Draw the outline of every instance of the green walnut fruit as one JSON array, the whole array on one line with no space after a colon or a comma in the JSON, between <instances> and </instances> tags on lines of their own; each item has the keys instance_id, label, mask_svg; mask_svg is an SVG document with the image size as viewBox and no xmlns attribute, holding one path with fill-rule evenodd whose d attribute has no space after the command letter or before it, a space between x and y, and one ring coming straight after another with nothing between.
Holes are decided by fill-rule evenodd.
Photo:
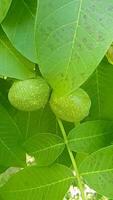
<instances>
[{"instance_id":1,"label":"green walnut fruit","mask_svg":"<svg viewBox=\"0 0 113 200\"><path fill-rule=\"evenodd\" d=\"M87 115L88 116L91 104L91 101L88 95L83 89L80 88L71 94L66 96L58 97L56 93L54 92L52 93L50 101L50 105L52 110L55 114L57 117L61 119L69 122L73 122L77 123L84 119Z\"/></svg>"},{"instance_id":2,"label":"green walnut fruit","mask_svg":"<svg viewBox=\"0 0 113 200\"><path fill-rule=\"evenodd\" d=\"M106 54L106 56L108 60L109 63L113 65L113 43L108 50Z\"/></svg>"},{"instance_id":3,"label":"green walnut fruit","mask_svg":"<svg viewBox=\"0 0 113 200\"><path fill-rule=\"evenodd\" d=\"M44 79L38 76L36 79L31 79L27 80L19 81L14 82L10 89L8 94L8 98L10 102L13 106L19 110L26 111L33 111L41 108L44 107L48 100L49 96L49 87Z\"/></svg>"}]
</instances>

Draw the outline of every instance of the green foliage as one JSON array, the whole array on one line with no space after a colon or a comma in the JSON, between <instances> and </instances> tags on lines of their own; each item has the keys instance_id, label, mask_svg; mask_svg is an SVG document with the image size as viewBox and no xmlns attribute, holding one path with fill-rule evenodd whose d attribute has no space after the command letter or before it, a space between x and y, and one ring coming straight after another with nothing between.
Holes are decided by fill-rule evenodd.
<instances>
[{"instance_id":1,"label":"green foliage","mask_svg":"<svg viewBox=\"0 0 113 200\"><path fill-rule=\"evenodd\" d=\"M6 0L1 0L0 3L0 199L5 200L62 200L72 184L79 187L82 200L86 200L83 184L86 184L97 192L97 199L102 195L106 196L113 200L113 95L113 53L112 49L113 35L113 4L112 0L96 0L92 1L88 0L75 0L71 1L67 0Z\"/></svg>"},{"instance_id":2,"label":"green foliage","mask_svg":"<svg viewBox=\"0 0 113 200\"><path fill-rule=\"evenodd\" d=\"M46 104L48 100L49 96L49 87L45 81L41 77L37 76L36 79L31 79L22 81L18 81L14 82L10 89L8 94L8 98L11 104L16 108L20 110L27 111L33 111L44 107Z\"/></svg>"},{"instance_id":3,"label":"green foliage","mask_svg":"<svg viewBox=\"0 0 113 200\"><path fill-rule=\"evenodd\" d=\"M79 87L91 74L94 71L112 42L113 34L113 30L112 26L113 22L113 13L112 2L111 0L105 1L100 1L96 0L92 1L89 0L85 1L80 0L76 1L62 0L61 1L55 0L54 1L48 0L42 0L37 3L38 10L37 8L36 27L36 45L37 53L41 71L45 77L46 77L53 88L58 88L62 87L64 91L64 87L69 88L69 90L73 90Z\"/></svg>"},{"instance_id":4,"label":"green foliage","mask_svg":"<svg viewBox=\"0 0 113 200\"><path fill-rule=\"evenodd\" d=\"M38 134L31 137L23 144L25 145L23 145L27 153L32 156L36 159L38 167L39 166L44 166L49 165L54 162L63 151L65 146L63 139L58 136L54 135L55 134L45 133L41 133L43 134ZM46 153L46 157L45 155Z\"/></svg>"},{"instance_id":5,"label":"green foliage","mask_svg":"<svg viewBox=\"0 0 113 200\"><path fill-rule=\"evenodd\" d=\"M83 87L87 92L89 95L90 96L92 105L90 111L89 120L102 119L113 120L113 106L112 108L113 102L113 67L112 65L108 63L107 58L103 59L99 66L97 68L95 72L88 80L83 86Z\"/></svg>"},{"instance_id":6,"label":"green foliage","mask_svg":"<svg viewBox=\"0 0 113 200\"><path fill-rule=\"evenodd\" d=\"M112 191L113 185L113 181L112 183L113 175L113 147L112 145L105 148L103 148L93 153L83 161L80 166L80 170L79 168L81 174L88 184L96 190L97 192L110 198L113 198L113 189Z\"/></svg>"},{"instance_id":7,"label":"green foliage","mask_svg":"<svg viewBox=\"0 0 113 200\"><path fill-rule=\"evenodd\" d=\"M90 98L89 97L85 91L83 89L79 88L74 92L68 95L62 96L59 97L55 92L52 93L50 101L50 105L53 111L57 117L61 118L61 119L66 121L73 122L77 123L84 119L87 115L88 116L91 104Z\"/></svg>"},{"instance_id":8,"label":"green foliage","mask_svg":"<svg viewBox=\"0 0 113 200\"><path fill-rule=\"evenodd\" d=\"M69 186L74 178L70 169L61 165L54 165L54 166L42 168L39 168L36 166L26 168L23 170L19 172L9 180L9 182L4 185L1 191L1 195L3 199L10 200L10 199L13 200L24 199L22 200L31 199L38 199L43 200L44 198L47 199L52 200L54 195L54 198L55 200L60 199L62 199Z\"/></svg>"},{"instance_id":9,"label":"green foliage","mask_svg":"<svg viewBox=\"0 0 113 200\"><path fill-rule=\"evenodd\" d=\"M12 0L1 0L0 3L0 24L2 22L6 15L11 4Z\"/></svg>"},{"instance_id":10,"label":"green foliage","mask_svg":"<svg viewBox=\"0 0 113 200\"><path fill-rule=\"evenodd\" d=\"M1 76L5 76L18 79L24 79L34 77L34 73L33 68L34 70L34 64L29 61L26 59L14 49L13 45L11 44L6 35L3 31L1 27L0 28L0 74Z\"/></svg>"},{"instance_id":11,"label":"green foliage","mask_svg":"<svg viewBox=\"0 0 113 200\"><path fill-rule=\"evenodd\" d=\"M68 136L69 145L71 150L76 152L87 153L91 153L105 146L107 146L111 144L111 141L113 141L113 121L108 121L102 120L104 121L99 120L97 121L88 121L84 123L83 123L75 128L71 130Z\"/></svg>"},{"instance_id":12,"label":"green foliage","mask_svg":"<svg viewBox=\"0 0 113 200\"><path fill-rule=\"evenodd\" d=\"M2 26L5 32L9 38L12 43L18 50L20 52L26 57L33 62L36 62L37 60L35 44L35 37L34 39L35 34L34 34L36 7L36 0L31 0L33 1L27 0L15 0L13 1L12 2L11 7L5 19L2 24ZM17 11L18 9L19 11L19 12Z\"/></svg>"},{"instance_id":13,"label":"green foliage","mask_svg":"<svg viewBox=\"0 0 113 200\"><path fill-rule=\"evenodd\" d=\"M6 109L1 105L0 106L0 153L0 161L1 165L6 166L22 166L24 164L25 166L25 153L22 149L21 145L23 138L22 140L22 135L20 130L19 129L17 125Z\"/></svg>"}]
</instances>

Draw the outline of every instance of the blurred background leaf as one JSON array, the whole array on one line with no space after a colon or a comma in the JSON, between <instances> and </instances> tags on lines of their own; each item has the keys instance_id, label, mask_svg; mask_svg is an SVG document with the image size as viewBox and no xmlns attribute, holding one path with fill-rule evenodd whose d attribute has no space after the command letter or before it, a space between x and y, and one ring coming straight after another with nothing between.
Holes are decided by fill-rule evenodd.
<instances>
[{"instance_id":1,"label":"blurred background leaf","mask_svg":"<svg viewBox=\"0 0 113 200\"><path fill-rule=\"evenodd\" d=\"M9 39L17 50L19 51L26 57L33 62L37 63L37 58L35 44L35 20L37 1L35 0L29 1L31 0L13 0L10 9L7 16L4 21L3 20L2 26L5 32Z\"/></svg>"},{"instance_id":2,"label":"blurred background leaf","mask_svg":"<svg viewBox=\"0 0 113 200\"><path fill-rule=\"evenodd\" d=\"M7 111L5 107L3 107L0 103L0 164L4 166L24 166L25 164L25 152L22 147L22 135L19 129L19 128L12 117L11 116Z\"/></svg>"},{"instance_id":3,"label":"blurred background leaf","mask_svg":"<svg viewBox=\"0 0 113 200\"><path fill-rule=\"evenodd\" d=\"M12 0L0 0L0 23L3 21L6 16L11 4Z\"/></svg>"},{"instance_id":4,"label":"blurred background leaf","mask_svg":"<svg viewBox=\"0 0 113 200\"><path fill-rule=\"evenodd\" d=\"M3 76L19 79L28 79L35 76L34 68L36 66L24 57L17 51L16 50L12 45L5 34L0 25L0 75Z\"/></svg>"},{"instance_id":5,"label":"blurred background leaf","mask_svg":"<svg viewBox=\"0 0 113 200\"><path fill-rule=\"evenodd\" d=\"M98 67L95 72L83 86L83 87L88 93L91 99L92 103L90 114L87 120L100 119L105 119L112 120L113 118L113 66L110 64L108 62L106 58L104 58Z\"/></svg>"}]
</instances>

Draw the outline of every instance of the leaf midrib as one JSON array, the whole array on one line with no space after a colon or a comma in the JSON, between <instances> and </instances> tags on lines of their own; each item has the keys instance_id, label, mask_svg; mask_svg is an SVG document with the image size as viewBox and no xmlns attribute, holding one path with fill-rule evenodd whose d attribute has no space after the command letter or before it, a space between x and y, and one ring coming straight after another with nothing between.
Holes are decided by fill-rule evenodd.
<instances>
[{"instance_id":1,"label":"leaf midrib","mask_svg":"<svg viewBox=\"0 0 113 200\"><path fill-rule=\"evenodd\" d=\"M32 12L27 4L24 0L22 0L29 13L30 13L33 18L35 18L35 16Z\"/></svg>"},{"instance_id":2,"label":"leaf midrib","mask_svg":"<svg viewBox=\"0 0 113 200\"><path fill-rule=\"evenodd\" d=\"M74 47L76 39L77 39L78 30L80 18L81 16L81 12L83 0L80 0L80 3L78 11L77 24L76 22L75 30L72 42L72 46L70 54L69 60L67 64L65 75L65 79L66 77L67 76L71 61Z\"/></svg>"},{"instance_id":3,"label":"leaf midrib","mask_svg":"<svg viewBox=\"0 0 113 200\"><path fill-rule=\"evenodd\" d=\"M98 72L99 74L98 69L96 69L96 82L97 96L98 110L98 117L101 118L101 106L100 101L101 97L100 99L100 92L99 81Z\"/></svg>"},{"instance_id":4,"label":"leaf midrib","mask_svg":"<svg viewBox=\"0 0 113 200\"><path fill-rule=\"evenodd\" d=\"M11 191L3 191L6 192L11 193L22 192L26 192L34 190L43 189L41 188L49 187L55 185L59 183L61 183L65 181L71 180L72 178L72 180L76 177L72 176L69 176L71 177L68 177L58 181L54 181L54 182L43 185L35 187L23 189Z\"/></svg>"},{"instance_id":5,"label":"leaf midrib","mask_svg":"<svg viewBox=\"0 0 113 200\"><path fill-rule=\"evenodd\" d=\"M19 160L17 155L10 149L12 148L9 148L5 142L0 138L0 144L1 142L2 146L4 146L4 148L8 150L8 153L9 151L12 155L13 156L17 159L15 160L18 160L20 163L20 160Z\"/></svg>"},{"instance_id":6,"label":"leaf midrib","mask_svg":"<svg viewBox=\"0 0 113 200\"><path fill-rule=\"evenodd\" d=\"M99 137L107 135L113 134L113 132L108 132L110 133L103 132L103 133L96 135L84 137L81 138L69 139L69 143L72 142L79 141L80 140L84 140L92 138Z\"/></svg>"},{"instance_id":7,"label":"leaf midrib","mask_svg":"<svg viewBox=\"0 0 113 200\"><path fill-rule=\"evenodd\" d=\"M104 169L100 171L99 170L95 171L87 172L81 173L81 176L90 175L91 174L95 174L100 173L98 174L102 173L111 172L113 171L113 168L109 168L111 169Z\"/></svg>"},{"instance_id":8,"label":"leaf midrib","mask_svg":"<svg viewBox=\"0 0 113 200\"><path fill-rule=\"evenodd\" d=\"M38 150L30 153L34 154L39 153L45 151L53 149L58 147L66 145L64 143L60 143L58 144L52 145L48 147L41 149Z\"/></svg>"},{"instance_id":9,"label":"leaf midrib","mask_svg":"<svg viewBox=\"0 0 113 200\"><path fill-rule=\"evenodd\" d=\"M54 15L55 13L61 9L65 8L67 6L72 3L77 1L77 0L72 0L71 1L63 5L63 6L61 6L54 10L53 12L50 13L48 16L47 16L39 23L39 25L38 25L39 29L41 24L43 24L43 22L45 22L45 20L47 20L48 18L52 17L52 15ZM39 0L38 0L39 1ZM79 1L79 0L78 1Z\"/></svg>"}]
</instances>

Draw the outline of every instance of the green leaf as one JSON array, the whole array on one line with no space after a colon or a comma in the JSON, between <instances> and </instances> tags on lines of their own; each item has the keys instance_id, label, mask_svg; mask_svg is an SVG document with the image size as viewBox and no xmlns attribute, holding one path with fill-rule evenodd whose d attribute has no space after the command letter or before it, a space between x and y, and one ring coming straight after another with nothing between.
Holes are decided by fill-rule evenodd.
<instances>
[{"instance_id":1,"label":"green leaf","mask_svg":"<svg viewBox=\"0 0 113 200\"><path fill-rule=\"evenodd\" d=\"M93 153L82 162L79 169L80 172L82 177L84 178L87 184L95 190L97 191L97 193L101 194L108 197L109 198L113 198L113 147L111 144L111 146L101 149L100 150Z\"/></svg>"},{"instance_id":2,"label":"green leaf","mask_svg":"<svg viewBox=\"0 0 113 200\"><path fill-rule=\"evenodd\" d=\"M0 165L0 174L7 170L8 168L8 166L4 166Z\"/></svg>"},{"instance_id":3,"label":"green leaf","mask_svg":"<svg viewBox=\"0 0 113 200\"><path fill-rule=\"evenodd\" d=\"M68 150L67 151L67 147L66 146L63 152L58 158L56 161L56 163L58 163L66 166L69 167L72 165L71 161Z\"/></svg>"},{"instance_id":4,"label":"green leaf","mask_svg":"<svg viewBox=\"0 0 113 200\"><path fill-rule=\"evenodd\" d=\"M22 55L17 52L11 44L10 42L4 33L1 27L0 28L0 75L14 78L19 79L27 79L33 77L34 77L34 73L33 68L34 70L34 64L29 61L22 56Z\"/></svg>"},{"instance_id":5,"label":"green leaf","mask_svg":"<svg viewBox=\"0 0 113 200\"><path fill-rule=\"evenodd\" d=\"M20 131L17 125L11 117L5 108L1 105L0 106L0 164L6 166L23 166L23 163L25 166L25 152L23 150L21 145L22 141L22 136Z\"/></svg>"},{"instance_id":6,"label":"green leaf","mask_svg":"<svg viewBox=\"0 0 113 200\"><path fill-rule=\"evenodd\" d=\"M70 185L72 183L73 177L72 173L70 169L64 166L60 165L53 165L55 166L39 168L36 166L26 168L15 175L0 189L0 194L3 200L21 200L19 199L26 200L36 199L45 200L54 200L62 200Z\"/></svg>"},{"instance_id":7,"label":"green leaf","mask_svg":"<svg viewBox=\"0 0 113 200\"><path fill-rule=\"evenodd\" d=\"M2 26L5 32L14 46L19 50L22 54L33 62L36 62L37 60L35 45L35 35L34 30L35 22L36 6L36 2L38 1L34 0L30 1L31 0L16 0L12 1L12 4L7 16L4 21L3 20Z\"/></svg>"},{"instance_id":8,"label":"green leaf","mask_svg":"<svg viewBox=\"0 0 113 200\"><path fill-rule=\"evenodd\" d=\"M78 168L83 161L84 160L85 160L88 155L89 157L89 154L87 153L78 152L77 154L76 152L76 157L75 157Z\"/></svg>"},{"instance_id":9,"label":"green leaf","mask_svg":"<svg viewBox=\"0 0 113 200\"><path fill-rule=\"evenodd\" d=\"M37 53L41 71L48 80L52 87L53 88L62 88L62 93L66 89L74 90L79 87L82 83L86 81L88 77L92 74L103 57L111 43L113 38L113 30L112 26L113 22L113 5L111 0L105 1L107 0L100 1L96 0L94 1L86 0L88 1L76 0L71 1L67 0L56 1L58 0L50 1L52 0L42 0L38 2L37 8L36 29L36 43Z\"/></svg>"},{"instance_id":10,"label":"green leaf","mask_svg":"<svg viewBox=\"0 0 113 200\"><path fill-rule=\"evenodd\" d=\"M41 133L43 134L38 134L31 137L27 140L26 141L23 145L23 146L28 154L32 156L36 159L38 166L46 166L52 164L59 156L63 151L65 146L63 139L58 136L54 135L55 134L45 133Z\"/></svg>"},{"instance_id":11,"label":"green leaf","mask_svg":"<svg viewBox=\"0 0 113 200\"><path fill-rule=\"evenodd\" d=\"M10 7L12 0L1 0L0 3L0 24L2 22L6 15Z\"/></svg>"},{"instance_id":12,"label":"green leaf","mask_svg":"<svg viewBox=\"0 0 113 200\"><path fill-rule=\"evenodd\" d=\"M0 187L2 187L6 182L7 184L7 182L10 178L10 177L21 170L20 168L12 167L8 168L7 170L3 170L5 171L1 174L0 175Z\"/></svg>"},{"instance_id":13,"label":"green leaf","mask_svg":"<svg viewBox=\"0 0 113 200\"><path fill-rule=\"evenodd\" d=\"M99 120L97 121L89 121L85 122L80 125L79 125L71 131L70 132L68 136L68 142L71 150L76 152L80 152L91 153L98 150L99 149L106 146L110 145L113 140L113 121L108 121L102 120L104 121Z\"/></svg>"},{"instance_id":14,"label":"green leaf","mask_svg":"<svg viewBox=\"0 0 113 200\"><path fill-rule=\"evenodd\" d=\"M104 59L98 67L95 72L88 81L84 84L83 88L87 91L91 99L92 104L89 117L88 118L89 120L98 119L104 119L113 120L113 67L112 65L108 63L107 59Z\"/></svg>"},{"instance_id":15,"label":"green leaf","mask_svg":"<svg viewBox=\"0 0 113 200\"><path fill-rule=\"evenodd\" d=\"M29 137L31 137L36 134L39 133L43 133L50 132L54 134L60 134L57 123L56 124L56 119L52 112L48 106L48 105L43 109L42 109L32 112L23 112L15 110L11 114L14 119L18 125L26 141Z\"/></svg>"}]
</instances>

